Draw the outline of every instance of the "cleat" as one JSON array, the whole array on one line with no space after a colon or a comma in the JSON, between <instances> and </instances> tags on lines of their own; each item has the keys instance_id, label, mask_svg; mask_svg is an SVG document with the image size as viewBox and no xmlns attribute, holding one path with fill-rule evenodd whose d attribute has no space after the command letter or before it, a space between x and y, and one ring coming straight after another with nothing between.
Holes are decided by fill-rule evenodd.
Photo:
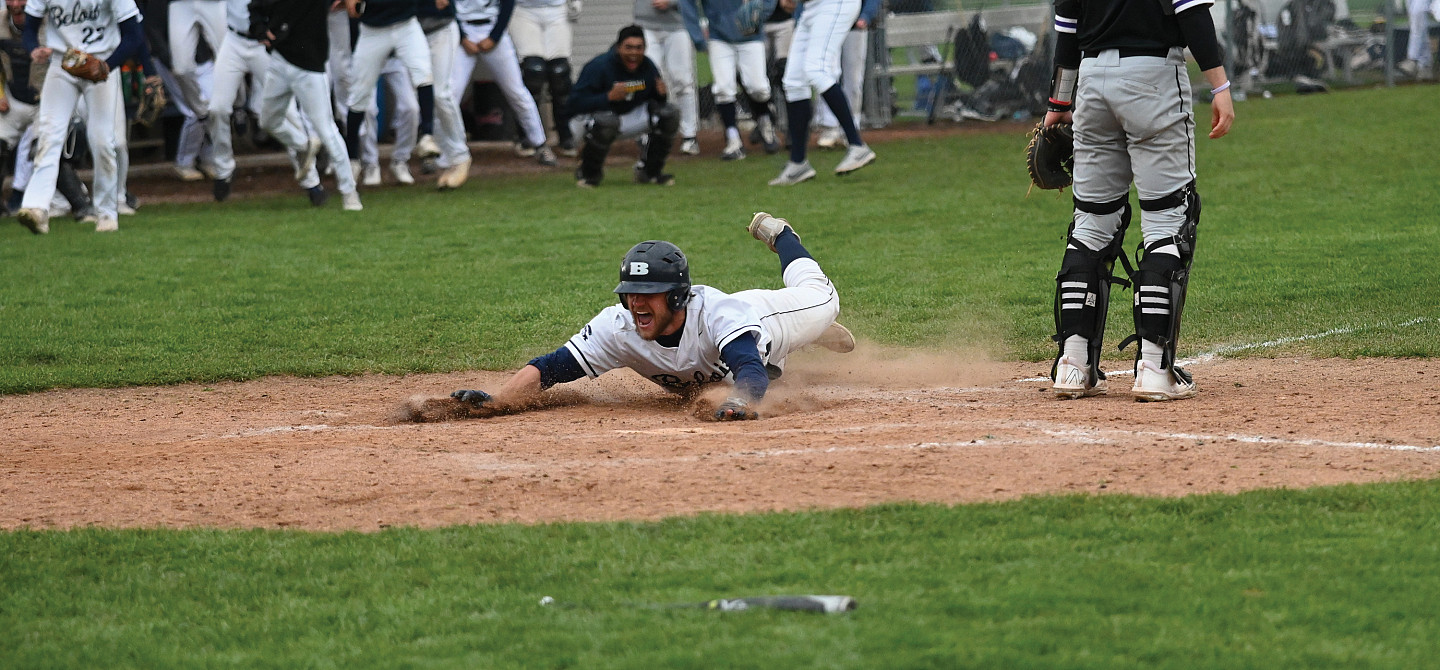
<instances>
[{"instance_id":1,"label":"cleat","mask_svg":"<svg viewBox=\"0 0 1440 670\"><path fill-rule=\"evenodd\" d=\"M368 164L363 167L363 186L378 186L382 184L381 172L378 164Z\"/></svg>"},{"instance_id":2,"label":"cleat","mask_svg":"<svg viewBox=\"0 0 1440 670\"><path fill-rule=\"evenodd\" d=\"M73 213L73 217L79 222L93 224L98 223L100 217L97 209L93 206L88 206L84 209Z\"/></svg>"},{"instance_id":3,"label":"cleat","mask_svg":"<svg viewBox=\"0 0 1440 670\"><path fill-rule=\"evenodd\" d=\"M738 137L726 141L726 145L722 154L721 159L727 161L732 161L744 159L746 155L743 149L743 144Z\"/></svg>"},{"instance_id":4,"label":"cleat","mask_svg":"<svg viewBox=\"0 0 1440 670\"><path fill-rule=\"evenodd\" d=\"M113 232L118 231L118 219L114 216L107 215L100 216L96 224L95 232Z\"/></svg>"},{"instance_id":5,"label":"cleat","mask_svg":"<svg viewBox=\"0 0 1440 670\"><path fill-rule=\"evenodd\" d=\"M586 189L598 187L601 181L601 176L587 177L584 173L583 168L577 168L575 175L577 187ZM637 170L640 168L637 165Z\"/></svg>"},{"instance_id":6,"label":"cleat","mask_svg":"<svg viewBox=\"0 0 1440 670\"><path fill-rule=\"evenodd\" d=\"M680 148L681 153L693 156L701 154L697 138L689 137L691 138L684 138L681 143Z\"/></svg>"},{"instance_id":7,"label":"cleat","mask_svg":"<svg viewBox=\"0 0 1440 670\"><path fill-rule=\"evenodd\" d=\"M634 181L638 184L650 184L662 186L673 186L675 182L675 176L670 174L651 175L644 171L641 167L637 167L634 171Z\"/></svg>"},{"instance_id":8,"label":"cleat","mask_svg":"<svg viewBox=\"0 0 1440 670\"><path fill-rule=\"evenodd\" d=\"M768 182L770 186L785 186L798 184L815 177L817 173L808 161L800 163L787 162L780 175Z\"/></svg>"},{"instance_id":9,"label":"cleat","mask_svg":"<svg viewBox=\"0 0 1440 670\"><path fill-rule=\"evenodd\" d=\"M535 149L535 157L538 163L543 166L554 166L558 163L556 155L549 146L543 145Z\"/></svg>"},{"instance_id":10,"label":"cleat","mask_svg":"<svg viewBox=\"0 0 1440 670\"><path fill-rule=\"evenodd\" d=\"M468 156L463 158L455 165L445 170L437 180L437 187L441 190L449 190L459 188L467 181L472 162Z\"/></svg>"},{"instance_id":11,"label":"cleat","mask_svg":"<svg viewBox=\"0 0 1440 670\"><path fill-rule=\"evenodd\" d=\"M205 175L199 170L193 167L183 166L177 166L173 169L176 175L182 182L188 182L199 181L205 179Z\"/></svg>"},{"instance_id":12,"label":"cleat","mask_svg":"<svg viewBox=\"0 0 1440 670\"><path fill-rule=\"evenodd\" d=\"M835 169L836 175L845 175L857 170L873 162L877 155L867 146L863 144L849 148L841 162Z\"/></svg>"},{"instance_id":13,"label":"cleat","mask_svg":"<svg viewBox=\"0 0 1440 670\"><path fill-rule=\"evenodd\" d=\"M814 343L836 353L849 353L855 349L856 343L853 335L849 329L837 322L832 322Z\"/></svg>"},{"instance_id":14,"label":"cleat","mask_svg":"<svg viewBox=\"0 0 1440 670\"><path fill-rule=\"evenodd\" d=\"M352 191L342 194L342 209L345 211L361 211L363 208L359 197L358 192Z\"/></svg>"},{"instance_id":15,"label":"cleat","mask_svg":"<svg viewBox=\"0 0 1440 670\"><path fill-rule=\"evenodd\" d=\"M301 152L297 153L295 177L296 181L303 181L306 177L315 167L316 160L319 154L322 144L318 137L310 137L307 142L305 148Z\"/></svg>"},{"instance_id":16,"label":"cleat","mask_svg":"<svg viewBox=\"0 0 1440 670\"><path fill-rule=\"evenodd\" d=\"M20 223L30 230L33 233L39 235L49 233L49 214L47 210L35 208L23 208L19 210L17 217Z\"/></svg>"},{"instance_id":17,"label":"cleat","mask_svg":"<svg viewBox=\"0 0 1440 670\"><path fill-rule=\"evenodd\" d=\"M757 212L747 227L748 232L756 239L766 243L771 250L778 253L775 246L775 240L784 230L789 229L794 232L787 220L775 217L765 212Z\"/></svg>"},{"instance_id":18,"label":"cleat","mask_svg":"<svg viewBox=\"0 0 1440 670\"><path fill-rule=\"evenodd\" d=\"M416 143L415 148L415 155L422 160L437 157L441 154L440 150L432 135L428 134L421 136Z\"/></svg>"},{"instance_id":19,"label":"cleat","mask_svg":"<svg viewBox=\"0 0 1440 670\"><path fill-rule=\"evenodd\" d=\"M779 152L781 146L773 126L773 122L768 117L762 119L756 128L760 131L762 141L766 154L773 155Z\"/></svg>"},{"instance_id":20,"label":"cleat","mask_svg":"<svg viewBox=\"0 0 1440 670\"><path fill-rule=\"evenodd\" d=\"M1142 360L1136 365L1134 385L1132 389L1137 401L1169 401L1194 397L1198 391L1191 375L1182 368L1176 367L1171 371L1165 370L1148 361Z\"/></svg>"},{"instance_id":21,"label":"cleat","mask_svg":"<svg viewBox=\"0 0 1440 670\"><path fill-rule=\"evenodd\" d=\"M516 156L523 158L535 157L536 149L527 145L523 142L516 142L514 145L514 149Z\"/></svg>"},{"instance_id":22,"label":"cleat","mask_svg":"<svg viewBox=\"0 0 1440 670\"><path fill-rule=\"evenodd\" d=\"M441 168L436 158L430 157L421 160L421 173L427 175L434 174L441 171Z\"/></svg>"},{"instance_id":23,"label":"cleat","mask_svg":"<svg viewBox=\"0 0 1440 670\"><path fill-rule=\"evenodd\" d=\"M215 179L213 183L213 196L215 201L219 202L223 202L230 196L232 189L232 179Z\"/></svg>"},{"instance_id":24,"label":"cleat","mask_svg":"<svg viewBox=\"0 0 1440 670\"><path fill-rule=\"evenodd\" d=\"M392 161L390 165L390 171L397 183L404 185L413 185L415 181L405 161Z\"/></svg>"},{"instance_id":25,"label":"cleat","mask_svg":"<svg viewBox=\"0 0 1440 670\"><path fill-rule=\"evenodd\" d=\"M1052 390L1057 397L1064 399L1072 399L1102 395L1108 392L1108 382L1102 375L1094 384L1090 384L1088 369L1078 365L1072 358L1062 357L1056 366Z\"/></svg>"},{"instance_id":26,"label":"cleat","mask_svg":"<svg viewBox=\"0 0 1440 670\"><path fill-rule=\"evenodd\" d=\"M320 207L324 205L328 198L328 193L320 184L307 189L307 195L313 207Z\"/></svg>"},{"instance_id":27,"label":"cleat","mask_svg":"<svg viewBox=\"0 0 1440 670\"><path fill-rule=\"evenodd\" d=\"M843 131L836 127L825 127L821 131L817 140L817 147L829 150L844 148L848 146L848 142Z\"/></svg>"},{"instance_id":28,"label":"cleat","mask_svg":"<svg viewBox=\"0 0 1440 670\"><path fill-rule=\"evenodd\" d=\"M574 139L572 138L568 138L560 141L557 151L562 156L573 158L578 156L578 148Z\"/></svg>"}]
</instances>

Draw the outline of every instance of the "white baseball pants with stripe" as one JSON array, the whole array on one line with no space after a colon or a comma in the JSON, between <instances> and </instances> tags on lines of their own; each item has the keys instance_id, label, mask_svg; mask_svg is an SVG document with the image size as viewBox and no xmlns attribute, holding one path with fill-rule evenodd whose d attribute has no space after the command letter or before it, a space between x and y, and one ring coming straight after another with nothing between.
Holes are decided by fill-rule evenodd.
<instances>
[{"instance_id":1,"label":"white baseball pants with stripe","mask_svg":"<svg viewBox=\"0 0 1440 670\"><path fill-rule=\"evenodd\" d=\"M345 168L348 164L348 156L344 140L335 124L324 122L331 109L328 84L325 73L302 69L288 62L278 53L272 53L266 75L261 107L261 125L274 137L280 141L292 152L298 152L307 147L308 139L304 133L287 126L286 115L293 101L298 103L301 110L307 117L317 120L313 128L321 139L331 164L337 166L335 173L340 193L348 193L356 191L355 180L351 170ZM299 185L307 189L319 184L319 179L312 170Z\"/></svg>"},{"instance_id":2,"label":"white baseball pants with stripe","mask_svg":"<svg viewBox=\"0 0 1440 670\"><path fill-rule=\"evenodd\" d=\"M787 101L811 99L811 88L823 92L834 86L839 80L841 70L840 53L845 39L859 15L862 0L808 0L802 15L796 23L783 79Z\"/></svg>"},{"instance_id":3,"label":"white baseball pants with stripe","mask_svg":"<svg viewBox=\"0 0 1440 670\"><path fill-rule=\"evenodd\" d=\"M121 95L119 84L120 72L112 71L107 81L96 83L78 79L60 68L61 57L52 57L42 91L36 125L36 150L33 172L25 191L22 208L48 209L54 194L61 154L71 117L83 97L88 111L86 119L87 136L94 161L93 201L100 217L117 217L118 184L117 141L115 135L116 113L120 106L115 99Z\"/></svg>"},{"instance_id":4,"label":"white baseball pants with stripe","mask_svg":"<svg viewBox=\"0 0 1440 670\"><path fill-rule=\"evenodd\" d=\"M512 39L506 33L492 50L474 55L468 54L458 42L452 48L455 54L451 93L457 99L461 98L476 68L477 61L482 61L504 94L509 105L516 115L518 124L529 145L533 147L543 146L547 140L538 108L532 96L523 84L518 58ZM468 41L479 42L489 36L491 25L474 26L462 24L461 29ZM463 130L459 141L463 142Z\"/></svg>"}]
</instances>

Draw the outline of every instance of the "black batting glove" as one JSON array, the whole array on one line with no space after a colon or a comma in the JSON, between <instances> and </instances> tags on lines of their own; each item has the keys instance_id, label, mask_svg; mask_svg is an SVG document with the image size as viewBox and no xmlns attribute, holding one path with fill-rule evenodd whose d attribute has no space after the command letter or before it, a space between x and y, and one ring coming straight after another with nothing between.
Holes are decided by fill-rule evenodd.
<instances>
[{"instance_id":1,"label":"black batting glove","mask_svg":"<svg viewBox=\"0 0 1440 670\"><path fill-rule=\"evenodd\" d=\"M730 397L714 411L714 419L718 421L753 420L760 418L758 413L749 407L749 402L742 398Z\"/></svg>"},{"instance_id":2,"label":"black batting glove","mask_svg":"<svg viewBox=\"0 0 1440 670\"><path fill-rule=\"evenodd\" d=\"M456 400L470 405L476 408L481 408L487 403L493 400L493 396L481 390L457 390L451 394L451 397Z\"/></svg>"}]
</instances>

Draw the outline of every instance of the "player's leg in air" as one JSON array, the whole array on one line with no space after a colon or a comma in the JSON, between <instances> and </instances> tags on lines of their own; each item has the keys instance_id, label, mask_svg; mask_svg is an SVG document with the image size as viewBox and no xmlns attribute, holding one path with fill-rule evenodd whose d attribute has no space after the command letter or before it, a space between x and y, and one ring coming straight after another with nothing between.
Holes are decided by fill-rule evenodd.
<instances>
[{"instance_id":1,"label":"player's leg in air","mask_svg":"<svg viewBox=\"0 0 1440 670\"><path fill-rule=\"evenodd\" d=\"M783 369L786 358L791 352L815 343L837 353L847 353L855 349L855 340L850 331L836 321L840 311L838 292L818 264L802 244L800 238L788 221L763 212L755 214L747 229L753 237L767 244L779 257L784 288L776 290L759 289L739 292L736 296L750 301L758 307L766 330L772 337L767 366L773 377Z\"/></svg>"}]
</instances>

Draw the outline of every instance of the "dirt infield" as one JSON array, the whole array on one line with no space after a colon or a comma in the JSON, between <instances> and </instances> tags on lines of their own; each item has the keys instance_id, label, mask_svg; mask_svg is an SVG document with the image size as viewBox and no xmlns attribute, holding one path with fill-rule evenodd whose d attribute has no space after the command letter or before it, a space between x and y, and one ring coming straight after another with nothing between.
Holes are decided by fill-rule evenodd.
<instances>
[{"instance_id":1,"label":"dirt infield","mask_svg":"<svg viewBox=\"0 0 1440 670\"><path fill-rule=\"evenodd\" d=\"M0 528L140 527L286 527L332 530L518 521L649 519L697 513L844 507L905 500L953 503L1011 499L1032 494L1077 492L1163 495L1440 477L1440 360L1212 360L1192 367L1203 390L1197 399L1165 404L1133 403L1127 376L1114 377L1111 396L1075 401L1057 401L1045 393L1047 364L967 362L954 356L886 353L864 345L853 355L802 358L772 390L763 421L720 424L697 420L685 405L629 372L570 384L546 410L493 418L420 424L395 421L396 410L417 394L436 396L457 388L497 388L505 374L483 373L309 379L271 378L242 383L106 390L67 390L4 398L0 405Z\"/></svg>"}]
</instances>

